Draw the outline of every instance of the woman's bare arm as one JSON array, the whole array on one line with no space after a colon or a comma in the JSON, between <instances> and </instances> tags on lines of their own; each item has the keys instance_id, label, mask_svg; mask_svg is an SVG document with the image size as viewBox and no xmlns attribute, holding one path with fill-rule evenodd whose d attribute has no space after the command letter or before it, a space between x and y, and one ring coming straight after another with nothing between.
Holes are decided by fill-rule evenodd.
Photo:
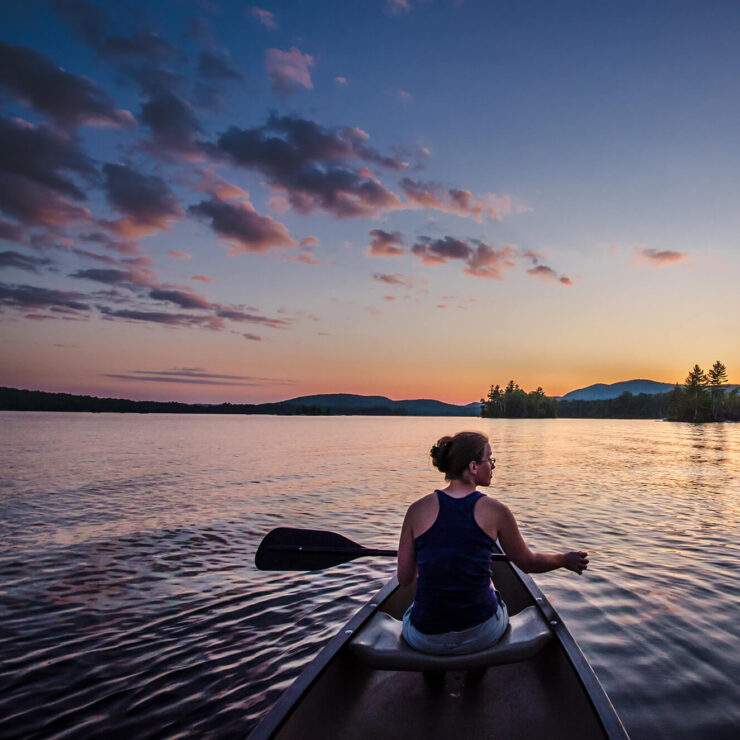
<instances>
[{"instance_id":1,"label":"woman's bare arm","mask_svg":"<svg viewBox=\"0 0 740 740\"><path fill-rule=\"evenodd\" d=\"M520 532L515 518L511 511L502 504L498 504L501 508L498 513L498 532L499 540L504 551L521 570L528 573L540 573L550 571L564 567L580 575L588 566L588 553L583 551L574 551L556 554L534 553L529 549Z\"/></svg>"},{"instance_id":2,"label":"woman's bare arm","mask_svg":"<svg viewBox=\"0 0 740 740\"><path fill-rule=\"evenodd\" d=\"M411 511L412 507L410 507L405 516L401 533L398 550L397 577L400 585L405 586L411 584L417 576L417 563L414 542L413 529L411 523Z\"/></svg>"}]
</instances>

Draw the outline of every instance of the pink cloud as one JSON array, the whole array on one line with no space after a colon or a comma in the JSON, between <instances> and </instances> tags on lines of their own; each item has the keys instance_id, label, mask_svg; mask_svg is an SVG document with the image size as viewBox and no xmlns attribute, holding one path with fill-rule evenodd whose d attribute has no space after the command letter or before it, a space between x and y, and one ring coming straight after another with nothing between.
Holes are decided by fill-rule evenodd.
<instances>
[{"instance_id":1,"label":"pink cloud","mask_svg":"<svg viewBox=\"0 0 740 740\"><path fill-rule=\"evenodd\" d=\"M568 286L572 286L573 284L572 280L565 275L559 276L551 267L541 264L527 270L527 274L534 278L538 278L545 281L555 281Z\"/></svg>"},{"instance_id":2,"label":"pink cloud","mask_svg":"<svg viewBox=\"0 0 740 740\"><path fill-rule=\"evenodd\" d=\"M291 47L290 51L282 51L278 49L268 49L265 57L268 76L272 90L279 95L288 95L295 92L300 88L313 89L310 73L310 68L314 66L314 58L310 55L301 53L297 47Z\"/></svg>"},{"instance_id":3,"label":"pink cloud","mask_svg":"<svg viewBox=\"0 0 740 740\"><path fill-rule=\"evenodd\" d=\"M195 189L205 192L222 200L228 200L236 198L249 199L249 193L237 185L228 182L220 177L214 172L210 170L204 170L202 178Z\"/></svg>"},{"instance_id":4,"label":"pink cloud","mask_svg":"<svg viewBox=\"0 0 740 740\"><path fill-rule=\"evenodd\" d=\"M251 15L257 19L263 25L270 30L274 30L278 28L277 22L273 13L267 10L254 6L250 10Z\"/></svg>"},{"instance_id":5,"label":"pink cloud","mask_svg":"<svg viewBox=\"0 0 740 740\"><path fill-rule=\"evenodd\" d=\"M398 100L404 103L412 102L413 96L408 92L399 88L397 91L397 96Z\"/></svg>"},{"instance_id":6,"label":"pink cloud","mask_svg":"<svg viewBox=\"0 0 740 740\"><path fill-rule=\"evenodd\" d=\"M408 178L403 178L400 183L403 192L409 202L414 206L442 211L463 217L472 217L475 221L481 222L485 217L498 222L503 215L511 213L515 208L510 195L499 196L495 194L487 194L483 196L476 196L469 190L457 188L445 189L441 184L432 182L421 182ZM522 206L517 205L515 210L523 210Z\"/></svg>"},{"instance_id":7,"label":"pink cloud","mask_svg":"<svg viewBox=\"0 0 740 740\"><path fill-rule=\"evenodd\" d=\"M262 337L252 333L245 333L241 336L248 340L255 341L262 341Z\"/></svg>"},{"instance_id":8,"label":"pink cloud","mask_svg":"<svg viewBox=\"0 0 740 740\"><path fill-rule=\"evenodd\" d=\"M403 275L399 273L386 274L380 273L375 273L373 276L373 280L384 283L388 285L398 285L411 289L413 286L413 282L411 277Z\"/></svg>"},{"instance_id":9,"label":"pink cloud","mask_svg":"<svg viewBox=\"0 0 740 740\"><path fill-rule=\"evenodd\" d=\"M300 240L300 244L302 247L311 246L319 246L319 241L316 237L310 236L304 238Z\"/></svg>"},{"instance_id":10,"label":"pink cloud","mask_svg":"<svg viewBox=\"0 0 740 740\"><path fill-rule=\"evenodd\" d=\"M369 233L372 238L371 242L368 247L368 255L376 257L390 257L403 255L405 251L400 245L403 244L403 238L400 232L387 232L377 228L371 230Z\"/></svg>"},{"instance_id":11,"label":"pink cloud","mask_svg":"<svg viewBox=\"0 0 740 740\"><path fill-rule=\"evenodd\" d=\"M339 86L347 86L348 82L346 78L342 76L338 76L334 78L335 83Z\"/></svg>"},{"instance_id":12,"label":"pink cloud","mask_svg":"<svg viewBox=\"0 0 740 740\"><path fill-rule=\"evenodd\" d=\"M689 254L683 252L668 250L659 251L654 249L641 248L637 259L630 264L635 265L645 262L654 266L661 266L675 264L689 260Z\"/></svg>"},{"instance_id":13,"label":"pink cloud","mask_svg":"<svg viewBox=\"0 0 740 740\"><path fill-rule=\"evenodd\" d=\"M199 281L200 282L209 283L213 281L213 278L198 274L200 275L192 275L191 280Z\"/></svg>"},{"instance_id":14,"label":"pink cloud","mask_svg":"<svg viewBox=\"0 0 740 740\"><path fill-rule=\"evenodd\" d=\"M410 6L408 0L386 0L385 5L385 12L391 15L396 15L410 12Z\"/></svg>"},{"instance_id":15,"label":"pink cloud","mask_svg":"<svg viewBox=\"0 0 740 740\"><path fill-rule=\"evenodd\" d=\"M515 267L513 260L518 254L514 248L506 246L498 250L484 242L478 242L477 247L472 253L467 262L467 267L463 269L466 274L477 277L503 280L503 269Z\"/></svg>"},{"instance_id":16,"label":"pink cloud","mask_svg":"<svg viewBox=\"0 0 740 740\"><path fill-rule=\"evenodd\" d=\"M178 250L168 250L167 255L174 259L191 259L192 255L182 251Z\"/></svg>"}]
</instances>

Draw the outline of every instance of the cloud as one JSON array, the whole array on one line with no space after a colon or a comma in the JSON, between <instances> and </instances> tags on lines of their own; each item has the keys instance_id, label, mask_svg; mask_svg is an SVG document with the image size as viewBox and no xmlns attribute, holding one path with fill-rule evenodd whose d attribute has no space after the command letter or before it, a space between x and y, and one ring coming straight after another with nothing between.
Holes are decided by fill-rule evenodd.
<instances>
[{"instance_id":1,"label":"cloud","mask_svg":"<svg viewBox=\"0 0 740 740\"><path fill-rule=\"evenodd\" d=\"M323 210L340 218L357 217L373 217L385 210L399 209L402 205L400 199L377 180L367 175L362 167L355 168L355 161L365 161L398 171L407 167L405 162L381 154L368 145L369 135L360 129L347 127L328 129L312 121L296 117L271 115L265 125L248 129L232 127L220 136L217 143L217 152L228 157L234 164L258 171L265 175L275 194L285 199L296 210L304 215Z\"/></svg>"},{"instance_id":2,"label":"cloud","mask_svg":"<svg viewBox=\"0 0 740 740\"><path fill-rule=\"evenodd\" d=\"M399 101L406 103L413 101L413 96L408 92L402 89L398 89L396 94Z\"/></svg>"},{"instance_id":3,"label":"cloud","mask_svg":"<svg viewBox=\"0 0 740 740\"><path fill-rule=\"evenodd\" d=\"M198 274L200 275L192 275L191 280L197 281L205 283L209 283L213 281L213 278Z\"/></svg>"},{"instance_id":4,"label":"cloud","mask_svg":"<svg viewBox=\"0 0 740 740\"><path fill-rule=\"evenodd\" d=\"M259 336L255 334L249 333L245 333L242 335L245 339L253 341L262 341L262 337Z\"/></svg>"},{"instance_id":5,"label":"cloud","mask_svg":"<svg viewBox=\"0 0 740 740\"><path fill-rule=\"evenodd\" d=\"M7 241L22 242L25 236L25 231L22 225L4 220L0 218L0 239Z\"/></svg>"},{"instance_id":6,"label":"cloud","mask_svg":"<svg viewBox=\"0 0 740 740\"><path fill-rule=\"evenodd\" d=\"M80 175L90 183L94 182L97 172L92 162L82 150L78 142L63 132L44 124L36 126L20 119L11 120L0 118L0 210L26 224L53 226L63 225L75 219L88 220L90 215L87 209L72 203L70 199L85 200L86 194L74 180L65 173Z\"/></svg>"},{"instance_id":7,"label":"cloud","mask_svg":"<svg viewBox=\"0 0 740 740\"><path fill-rule=\"evenodd\" d=\"M113 20L107 10L84 0L53 0L53 7L75 30L79 32L89 45L101 58L154 64L169 63L183 63L187 55L153 32L139 31L128 37L110 33L111 29L117 28L119 24Z\"/></svg>"},{"instance_id":8,"label":"cloud","mask_svg":"<svg viewBox=\"0 0 740 740\"><path fill-rule=\"evenodd\" d=\"M313 253L309 245L305 245L302 243L306 240L301 240L301 246L299 252L296 254L286 254L283 259L286 261L300 263L315 266L320 264L320 262Z\"/></svg>"},{"instance_id":9,"label":"cloud","mask_svg":"<svg viewBox=\"0 0 740 740\"><path fill-rule=\"evenodd\" d=\"M441 238L433 238L425 236L420 236L410 251L427 265L444 264L451 260L457 260L464 261L463 273L475 277L502 280L504 268L513 268L515 264L514 260L519 254L515 248L508 246L497 249L491 245L476 239L466 241L448 235Z\"/></svg>"},{"instance_id":10,"label":"cloud","mask_svg":"<svg viewBox=\"0 0 740 740\"><path fill-rule=\"evenodd\" d=\"M314 66L314 58L310 55L301 53L298 48L294 46L288 51L282 51L278 49L268 49L265 56L266 69L272 90L279 95L286 96L298 91L301 87L307 89L313 89L310 73L310 68Z\"/></svg>"},{"instance_id":11,"label":"cloud","mask_svg":"<svg viewBox=\"0 0 740 740\"><path fill-rule=\"evenodd\" d=\"M410 12L410 6L408 0L385 0L385 4L384 8L386 13L392 15L397 15Z\"/></svg>"},{"instance_id":12,"label":"cloud","mask_svg":"<svg viewBox=\"0 0 740 740\"><path fill-rule=\"evenodd\" d=\"M277 22L273 13L256 6L253 6L250 10L251 15L254 17L267 28L271 30L274 30L278 28Z\"/></svg>"},{"instance_id":13,"label":"cloud","mask_svg":"<svg viewBox=\"0 0 740 740\"><path fill-rule=\"evenodd\" d=\"M159 230L169 230L170 222L182 216L182 211L175 196L161 177L142 174L125 165L115 164L105 164L102 169L105 177L104 188L109 202L113 208L123 214L122 218L108 225L118 234L127 237L148 236Z\"/></svg>"},{"instance_id":14,"label":"cloud","mask_svg":"<svg viewBox=\"0 0 740 740\"><path fill-rule=\"evenodd\" d=\"M517 256L517 252L514 248L507 246L497 250L492 246L480 241L474 241L475 247L467 261L467 267L463 269L466 274L477 277L503 280L503 269L515 267L513 259Z\"/></svg>"},{"instance_id":15,"label":"cloud","mask_svg":"<svg viewBox=\"0 0 740 740\"><path fill-rule=\"evenodd\" d=\"M170 258L184 260L193 258L191 254L178 250L168 250L167 254Z\"/></svg>"},{"instance_id":16,"label":"cloud","mask_svg":"<svg viewBox=\"0 0 740 740\"><path fill-rule=\"evenodd\" d=\"M375 273L372 279L389 285L398 285L403 286L409 289L413 287L413 281L411 277L403 275L399 273L386 274L382 273Z\"/></svg>"},{"instance_id":17,"label":"cloud","mask_svg":"<svg viewBox=\"0 0 740 740\"><path fill-rule=\"evenodd\" d=\"M236 70L231 64L228 56L207 51L200 53L197 72L206 78L225 81L232 80L244 80L243 75Z\"/></svg>"},{"instance_id":18,"label":"cloud","mask_svg":"<svg viewBox=\"0 0 740 740\"><path fill-rule=\"evenodd\" d=\"M683 252L668 250L659 251L654 249L642 248L639 251L639 257L632 263L633 265L645 262L654 266L662 266L681 263L688 260L690 255Z\"/></svg>"},{"instance_id":19,"label":"cloud","mask_svg":"<svg viewBox=\"0 0 740 740\"><path fill-rule=\"evenodd\" d=\"M140 119L151 131L151 140L144 143L144 148L155 155L169 157L186 161L199 161L205 157L200 139L202 131L191 105L170 90L155 87L150 93L147 101L142 105Z\"/></svg>"},{"instance_id":20,"label":"cloud","mask_svg":"<svg viewBox=\"0 0 740 740\"><path fill-rule=\"evenodd\" d=\"M392 232L387 232L378 228L370 230L371 241L368 247L368 255L378 257L389 257L402 255L406 252L401 246L404 240L402 234L396 231Z\"/></svg>"},{"instance_id":21,"label":"cloud","mask_svg":"<svg viewBox=\"0 0 740 740\"><path fill-rule=\"evenodd\" d=\"M492 194L480 197L474 196L471 191L457 188L445 189L440 183L416 181L410 178L403 178L400 182L403 193L410 202L417 206L442 211L464 217L472 217L475 221L481 222L485 217L495 221L500 221L502 215L510 213L513 206L509 196L500 197Z\"/></svg>"},{"instance_id":22,"label":"cloud","mask_svg":"<svg viewBox=\"0 0 740 740\"><path fill-rule=\"evenodd\" d=\"M116 374L106 374L105 377L145 382L162 382L189 383L211 385L261 386L270 385L282 386L295 384L295 380L290 379L270 378L251 376L225 375L205 372L198 369L190 369L184 368L170 371L159 371L137 370Z\"/></svg>"},{"instance_id":23,"label":"cloud","mask_svg":"<svg viewBox=\"0 0 740 740\"><path fill-rule=\"evenodd\" d=\"M341 76L337 76L333 79L337 86L344 87L348 85L348 81L347 81L346 77Z\"/></svg>"},{"instance_id":24,"label":"cloud","mask_svg":"<svg viewBox=\"0 0 740 740\"><path fill-rule=\"evenodd\" d=\"M231 307L221 307L216 311L216 315L221 318L228 319L232 321L259 324L272 328L285 329L290 327L293 323L291 319L277 319L268 317L249 311L245 311L240 307L229 306Z\"/></svg>"},{"instance_id":25,"label":"cloud","mask_svg":"<svg viewBox=\"0 0 740 740\"><path fill-rule=\"evenodd\" d=\"M527 270L527 274L532 277L541 279L545 281L555 281L567 286L572 286L573 284L571 279L565 275L558 276L557 272L548 266L541 264Z\"/></svg>"},{"instance_id":26,"label":"cloud","mask_svg":"<svg viewBox=\"0 0 740 740\"><path fill-rule=\"evenodd\" d=\"M62 70L48 57L32 50L19 46L11 46L0 40L0 88L22 103L50 116L59 124L65 126L97 125L132 126L135 122L133 116L128 111L116 109L109 97L89 79Z\"/></svg>"},{"instance_id":27,"label":"cloud","mask_svg":"<svg viewBox=\"0 0 740 740\"><path fill-rule=\"evenodd\" d=\"M25 255L15 251L4 251L0 253L0 269L7 268L13 268L27 271L35 273L39 273L39 267L43 267L52 264L52 260L48 258L40 258Z\"/></svg>"},{"instance_id":28,"label":"cloud","mask_svg":"<svg viewBox=\"0 0 740 740\"><path fill-rule=\"evenodd\" d=\"M190 213L210 220L211 227L218 236L232 244L230 254L247 253L263 253L275 247L297 247L297 242L291 238L285 226L268 216L261 216L249 202L228 203L214 198L189 207Z\"/></svg>"},{"instance_id":29,"label":"cloud","mask_svg":"<svg viewBox=\"0 0 740 740\"><path fill-rule=\"evenodd\" d=\"M211 309L216 306L208 301L205 297L181 290L160 288L152 288L148 296L154 300L169 302L185 309Z\"/></svg>"},{"instance_id":30,"label":"cloud","mask_svg":"<svg viewBox=\"0 0 740 740\"><path fill-rule=\"evenodd\" d=\"M84 294L73 292L27 285L13 285L0 283L0 305L18 308L35 308L40 309L54 306L70 308L76 311L84 311L89 310L90 306L79 299L85 298Z\"/></svg>"},{"instance_id":31,"label":"cloud","mask_svg":"<svg viewBox=\"0 0 740 740\"><path fill-rule=\"evenodd\" d=\"M97 305L98 309L105 318L112 319L123 319L131 321L160 324L173 327L190 327L199 326L214 330L223 329L225 325L224 321L212 315L207 316L179 313L168 313L164 312L129 309L123 309L115 310L103 305Z\"/></svg>"},{"instance_id":32,"label":"cloud","mask_svg":"<svg viewBox=\"0 0 740 740\"><path fill-rule=\"evenodd\" d=\"M202 178L196 187L197 190L202 191L214 196L220 200L227 200L235 198L240 198L249 199L249 193L238 186L224 180L211 170L204 170L202 173Z\"/></svg>"},{"instance_id":33,"label":"cloud","mask_svg":"<svg viewBox=\"0 0 740 740\"><path fill-rule=\"evenodd\" d=\"M91 268L77 270L76 272L70 273L69 277L88 280L109 285L138 285L147 284L145 279L134 271L109 268Z\"/></svg>"},{"instance_id":34,"label":"cloud","mask_svg":"<svg viewBox=\"0 0 740 740\"><path fill-rule=\"evenodd\" d=\"M471 256L473 250L466 242L450 236L446 236L439 239L433 239L422 235L413 246L411 252L418 257L426 264L443 264L452 259L458 259L462 260L467 259Z\"/></svg>"}]
</instances>

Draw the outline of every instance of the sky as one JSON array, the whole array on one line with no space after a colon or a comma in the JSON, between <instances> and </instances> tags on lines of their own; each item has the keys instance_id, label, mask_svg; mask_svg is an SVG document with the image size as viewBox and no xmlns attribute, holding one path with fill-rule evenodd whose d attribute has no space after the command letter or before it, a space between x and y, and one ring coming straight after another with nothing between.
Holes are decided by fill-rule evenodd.
<instances>
[{"instance_id":1,"label":"sky","mask_svg":"<svg viewBox=\"0 0 740 740\"><path fill-rule=\"evenodd\" d=\"M0 5L0 386L140 399L254 403L333 392L470 403L513 378L522 388L560 395L582 386L640 378L679 383L696 362L706 369L719 358L738 383L740 295L740 141L740 4L733 2L505 2L501 0L366 0L246 3L217 0L110 2L28 0Z\"/></svg>"}]
</instances>

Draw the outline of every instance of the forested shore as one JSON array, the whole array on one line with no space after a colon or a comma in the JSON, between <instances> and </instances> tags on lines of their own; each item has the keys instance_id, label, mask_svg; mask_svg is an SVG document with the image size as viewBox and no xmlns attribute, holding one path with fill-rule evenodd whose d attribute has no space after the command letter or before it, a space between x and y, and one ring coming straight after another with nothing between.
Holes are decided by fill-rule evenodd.
<instances>
[{"instance_id":1,"label":"forested shore","mask_svg":"<svg viewBox=\"0 0 740 740\"><path fill-rule=\"evenodd\" d=\"M737 387L727 388L728 375L724 364L717 360L708 372L704 372L699 365L695 365L689 372L683 385L677 384L670 392L650 394L646 393L633 394L627 391L614 398L595 400L563 400L546 396L541 387L528 393L512 380L503 388L497 384L491 386L487 398L481 400L481 415L486 418L590 418L659 419L697 423L723 421L740 421L740 397Z\"/></svg>"}]
</instances>

